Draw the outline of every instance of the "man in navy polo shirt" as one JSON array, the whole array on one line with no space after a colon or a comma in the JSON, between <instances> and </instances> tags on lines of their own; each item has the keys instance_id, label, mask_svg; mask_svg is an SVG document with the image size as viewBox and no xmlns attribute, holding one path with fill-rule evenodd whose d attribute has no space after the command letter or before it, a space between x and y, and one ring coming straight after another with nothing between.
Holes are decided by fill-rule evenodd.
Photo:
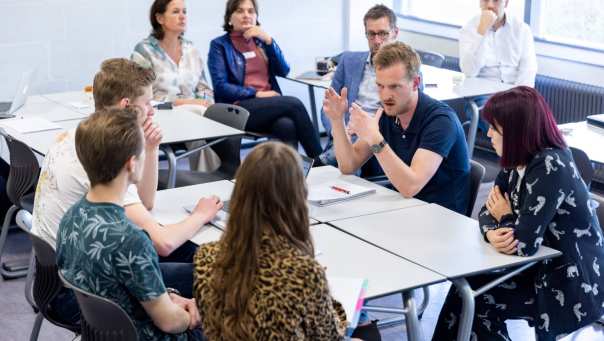
<instances>
[{"instance_id":1,"label":"man in navy polo shirt","mask_svg":"<svg viewBox=\"0 0 604 341\"><path fill-rule=\"evenodd\" d=\"M401 42L396 42L382 47L374 57L373 62L376 68L376 81L382 106L378 109L373 117L354 102L350 108L347 99L347 89L343 88L340 94L329 88L322 106L331 123L336 156L340 170L345 174L354 173L374 154L384 172L395 188L405 197L412 197L432 203L436 203L462 214L466 211L469 195L469 160L463 131L457 115L449 106L426 95L419 90L420 79L419 74L420 60L416 52L409 46ZM344 113L350 111L350 120L347 131L344 121ZM356 134L358 138L353 145L348 134Z\"/></svg>"}]
</instances>

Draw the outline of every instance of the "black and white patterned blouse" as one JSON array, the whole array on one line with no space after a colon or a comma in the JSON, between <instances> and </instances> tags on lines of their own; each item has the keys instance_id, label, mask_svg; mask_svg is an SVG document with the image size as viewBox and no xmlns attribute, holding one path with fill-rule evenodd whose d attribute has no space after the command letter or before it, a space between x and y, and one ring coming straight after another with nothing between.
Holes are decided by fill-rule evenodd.
<instances>
[{"instance_id":1,"label":"black and white patterned blouse","mask_svg":"<svg viewBox=\"0 0 604 341\"><path fill-rule=\"evenodd\" d=\"M488 230L504 227L514 228L515 238L519 241L517 252L520 257L534 254L542 244L563 252L562 256L538 264L534 284L539 321L535 321L538 328L550 328L554 331L565 332L574 330L598 320L604 312L604 280L601 276L600 267L604 262L603 234L594 211L591 207L589 193L573 161L570 151L566 149L546 149L535 156L523 170L501 170L495 182L503 192L508 194L512 203L512 213L503 217L499 224L490 214L484 206L479 216L480 227L485 238Z\"/></svg>"}]
</instances>

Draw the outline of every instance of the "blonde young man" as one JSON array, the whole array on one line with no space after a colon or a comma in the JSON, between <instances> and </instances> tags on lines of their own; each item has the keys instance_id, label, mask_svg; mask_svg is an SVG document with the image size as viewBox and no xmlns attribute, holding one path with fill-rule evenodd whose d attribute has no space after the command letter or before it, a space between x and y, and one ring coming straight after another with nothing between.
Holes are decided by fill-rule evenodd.
<instances>
[{"instance_id":1,"label":"blonde young man","mask_svg":"<svg viewBox=\"0 0 604 341\"><path fill-rule=\"evenodd\" d=\"M162 136L160 128L153 121L153 109L150 103L152 96L151 86L155 78L153 71L142 67L128 59L117 58L107 60L101 64L101 69L94 78L94 96L96 109L138 107L144 114L141 123L144 132L146 160L143 166L141 181L128 187L123 203L127 217L148 233L159 255L167 285L176 287L186 295L191 295L191 262L197 246L188 240L196 234L203 225L212 219L221 205L217 197L203 198L199 201L193 213L182 222L161 227L148 211L153 207L157 185L158 163L158 149ZM45 157L36 193L33 224L33 231L55 247L59 223L65 213L74 203L82 198L90 187L90 182L76 154L75 141L75 131L71 130L61 135Z\"/></svg>"},{"instance_id":2,"label":"blonde young man","mask_svg":"<svg viewBox=\"0 0 604 341\"><path fill-rule=\"evenodd\" d=\"M347 99L347 89L343 88L339 95L332 87L327 91L323 106L324 111L331 121L336 156L339 168L345 174L355 172L374 155L384 172L395 188L405 197L414 197L432 203L436 203L460 213L465 213L469 196L469 160L463 131L457 115L449 106L426 95L419 89L420 79L419 73L420 63L419 56L411 47L401 42L394 42L381 47L373 59L376 70L376 82L382 106L372 116L356 103L350 104ZM349 131L357 135L357 142L352 142L346 129L344 116L350 111Z\"/></svg>"}]
</instances>

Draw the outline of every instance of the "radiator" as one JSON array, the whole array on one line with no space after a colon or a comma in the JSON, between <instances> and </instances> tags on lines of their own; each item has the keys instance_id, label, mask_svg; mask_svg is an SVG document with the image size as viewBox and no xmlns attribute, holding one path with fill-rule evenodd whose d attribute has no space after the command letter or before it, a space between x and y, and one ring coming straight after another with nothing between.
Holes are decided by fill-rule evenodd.
<instances>
[{"instance_id":1,"label":"radiator","mask_svg":"<svg viewBox=\"0 0 604 341\"><path fill-rule=\"evenodd\" d=\"M543 96L551 108L557 121L559 124L585 120L586 116L594 114L604 113L604 87L595 86L541 75L537 75L535 87ZM459 59L455 57L447 56L442 67L452 70L459 71Z\"/></svg>"},{"instance_id":2,"label":"radiator","mask_svg":"<svg viewBox=\"0 0 604 341\"><path fill-rule=\"evenodd\" d=\"M604 88L555 78L546 76L538 75L536 79L536 88L543 96L551 108L557 121L559 124L584 120L588 115L604 113Z\"/></svg>"}]
</instances>

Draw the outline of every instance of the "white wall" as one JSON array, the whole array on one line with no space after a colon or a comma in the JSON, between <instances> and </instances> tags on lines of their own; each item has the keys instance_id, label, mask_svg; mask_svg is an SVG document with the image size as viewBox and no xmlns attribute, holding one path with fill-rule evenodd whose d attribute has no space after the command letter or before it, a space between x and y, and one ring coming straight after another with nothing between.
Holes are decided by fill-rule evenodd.
<instances>
[{"instance_id":1,"label":"white wall","mask_svg":"<svg viewBox=\"0 0 604 341\"><path fill-rule=\"evenodd\" d=\"M114 57L128 57L136 43L149 34L148 12L152 0L1 0L0 8L0 100L10 99L13 95L21 73L31 67L37 67L38 71L33 89L34 94L81 89L92 82L93 77L103 59ZM271 0L259 0L260 14L259 19L266 31L273 35L280 45L294 70L304 70L313 66L315 56L332 55L342 50L342 0L321 1L317 0L293 1ZM187 38L193 41L203 56L207 55L210 40L223 33L221 26L226 0L189 0L187 4L189 15ZM286 91L306 94L306 88L285 84Z\"/></svg>"}]
</instances>

